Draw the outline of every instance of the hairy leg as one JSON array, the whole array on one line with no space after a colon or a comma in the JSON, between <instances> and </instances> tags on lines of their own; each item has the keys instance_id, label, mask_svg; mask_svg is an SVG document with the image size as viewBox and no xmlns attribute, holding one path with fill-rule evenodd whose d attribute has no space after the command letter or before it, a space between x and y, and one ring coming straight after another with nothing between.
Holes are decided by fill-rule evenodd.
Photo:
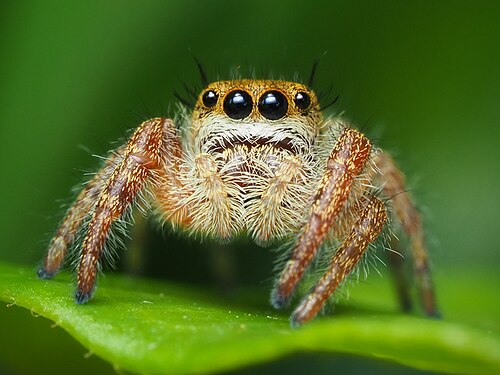
<instances>
[{"instance_id":1,"label":"hairy leg","mask_svg":"<svg viewBox=\"0 0 500 375\"><path fill-rule=\"evenodd\" d=\"M392 207L397 218L401 223L403 231L409 236L410 241L416 279L419 290L421 302L425 313L430 316L439 316L436 301L429 263L428 254L425 245L424 233L420 215L410 194L406 190L404 175L399 169L392 158L386 153L378 153L374 161L380 170L380 175L375 177L383 187L383 191L385 196L391 199ZM401 262L394 261L390 263L396 266L395 273L401 275L401 271L396 268L401 266ZM402 291L400 286L400 295L404 297L407 293ZM406 282L400 275L400 282ZM403 306L406 303L402 301Z\"/></svg>"},{"instance_id":2,"label":"hairy leg","mask_svg":"<svg viewBox=\"0 0 500 375\"><path fill-rule=\"evenodd\" d=\"M174 154L178 153L179 144L172 121L166 119L156 118L145 122L136 130L127 144L122 161L117 165L100 194L83 243L78 267L76 299L78 303L85 303L91 296L94 289L99 261L112 223L120 217L143 189L148 182L157 185L163 180L168 178L165 172L169 167Z\"/></svg>"},{"instance_id":3,"label":"hairy leg","mask_svg":"<svg viewBox=\"0 0 500 375\"><path fill-rule=\"evenodd\" d=\"M52 278L60 268L67 253L67 249L74 241L79 228L82 224L84 220L92 211L97 201L98 196L114 169L116 163L120 160L123 150L122 148L108 158L104 167L86 184L84 189L79 193L75 201L68 210L55 235L51 240L43 265L38 271L38 276L43 279Z\"/></svg>"},{"instance_id":4,"label":"hairy leg","mask_svg":"<svg viewBox=\"0 0 500 375\"><path fill-rule=\"evenodd\" d=\"M86 235L83 241L78 267L76 301L84 304L91 296L94 288L99 261L112 223L121 217L125 211L144 189L146 184L150 183L152 192L158 186L177 185L175 181L168 182L176 175L182 153L179 139L172 121L168 119L156 118L144 122L134 133L126 145L118 150L116 154L110 158L103 169L88 183L66 215L56 235L52 240L43 266L38 273L41 278L49 278L59 269L69 244L74 241L76 232L86 215L92 212Z\"/></svg>"},{"instance_id":5,"label":"hairy leg","mask_svg":"<svg viewBox=\"0 0 500 375\"><path fill-rule=\"evenodd\" d=\"M276 308L280 308L286 305L297 286L304 272L312 260L339 213L344 207L356 177L364 168L370 156L371 150L371 145L369 141L364 135L353 129L344 129L340 135L327 161L326 171L321 181L313 203L309 217L295 246L290 259L286 264L272 292L271 303Z\"/></svg>"},{"instance_id":6,"label":"hairy leg","mask_svg":"<svg viewBox=\"0 0 500 375\"><path fill-rule=\"evenodd\" d=\"M292 326L296 326L304 323L315 317L322 307L327 299L331 296L338 286L353 269L364 254L369 244L376 239L383 227L387 219L384 203L375 197L371 196L369 202L363 206L358 219L354 225L350 233L336 252L327 271L316 285L313 291L304 298L292 315L291 320Z\"/></svg>"},{"instance_id":7,"label":"hairy leg","mask_svg":"<svg viewBox=\"0 0 500 375\"><path fill-rule=\"evenodd\" d=\"M390 245L392 250L388 254L388 262L393 278L395 282L395 287L397 295L399 300L400 306L402 311L407 312L411 312L413 304L410 293L409 280L407 273L405 269L405 260L401 254L398 250L399 240L393 238Z\"/></svg>"}]
</instances>

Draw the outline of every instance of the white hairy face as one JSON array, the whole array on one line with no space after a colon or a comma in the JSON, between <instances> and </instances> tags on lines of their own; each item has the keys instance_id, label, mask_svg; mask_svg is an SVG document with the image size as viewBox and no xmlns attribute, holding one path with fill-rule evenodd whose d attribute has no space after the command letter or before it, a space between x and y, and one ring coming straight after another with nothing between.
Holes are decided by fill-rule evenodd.
<instances>
[{"instance_id":1,"label":"white hairy face","mask_svg":"<svg viewBox=\"0 0 500 375\"><path fill-rule=\"evenodd\" d=\"M287 151L292 154L306 154L310 152L321 129L322 119L317 98L313 92L305 86L297 83L265 80L239 80L235 81L221 81L210 84L200 95L194 110L192 120L192 138L194 153L206 153L211 154L222 153L243 144L249 150L253 148L267 148L271 147L278 152Z\"/></svg>"}]
</instances>

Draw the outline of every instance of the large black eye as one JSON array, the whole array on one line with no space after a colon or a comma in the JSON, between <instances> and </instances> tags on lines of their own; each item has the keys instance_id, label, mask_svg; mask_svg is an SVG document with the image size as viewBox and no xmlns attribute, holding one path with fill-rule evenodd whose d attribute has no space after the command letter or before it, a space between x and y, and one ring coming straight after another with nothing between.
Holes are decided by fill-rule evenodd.
<instances>
[{"instance_id":1,"label":"large black eye","mask_svg":"<svg viewBox=\"0 0 500 375\"><path fill-rule=\"evenodd\" d=\"M258 108L260 113L266 118L270 120L276 120L282 118L287 112L288 107L288 103L286 97L282 93L278 91L273 90L264 93L261 97L259 101Z\"/></svg>"},{"instance_id":2,"label":"large black eye","mask_svg":"<svg viewBox=\"0 0 500 375\"><path fill-rule=\"evenodd\" d=\"M299 109L304 110L308 108L311 102L310 96L307 93L303 92L298 92L295 97L294 100L295 103Z\"/></svg>"},{"instance_id":3,"label":"large black eye","mask_svg":"<svg viewBox=\"0 0 500 375\"><path fill-rule=\"evenodd\" d=\"M243 119L247 117L251 113L253 104L251 96L247 92L240 90L236 90L231 92L225 97L224 104L224 111L230 118L235 119Z\"/></svg>"},{"instance_id":4,"label":"large black eye","mask_svg":"<svg viewBox=\"0 0 500 375\"><path fill-rule=\"evenodd\" d=\"M211 108L212 107L217 103L218 97L217 93L216 92L212 90L209 90L205 92L202 97L203 104L207 107Z\"/></svg>"}]
</instances>

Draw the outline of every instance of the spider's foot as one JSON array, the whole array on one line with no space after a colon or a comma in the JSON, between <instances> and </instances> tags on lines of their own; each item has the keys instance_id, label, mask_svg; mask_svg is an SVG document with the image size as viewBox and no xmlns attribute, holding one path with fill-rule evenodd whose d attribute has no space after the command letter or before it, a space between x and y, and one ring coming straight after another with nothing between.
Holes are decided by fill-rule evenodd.
<instances>
[{"instance_id":1,"label":"spider's foot","mask_svg":"<svg viewBox=\"0 0 500 375\"><path fill-rule=\"evenodd\" d=\"M50 272L44 267L42 267L38 269L37 274L38 278L41 279L49 279L53 278L56 272Z\"/></svg>"},{"instance_id":2,"label":"spider's foot","mask_svg":"<svg viewBox=\"0 0 500 375\"><path fill-rule=\"evenodd\" d=\"M442 317L442 315L439 310L434 310L432 311L426 311L425 314L428 318L435 319L441 319Z\"/></svg>"},{"instance_id":3,"label":"spider's foot","mask_svg":"<svg viewBox=\"0 0 500 375\"><path fill-rule=\"evenodd\" d=\"M400 301L399 301L402 312L406 313L410 313L411 312L413 308L413 304L411 300L409 295L404 295L406 296L400 296Z\"/></svg>"},{"instance_id":4,"label":"spider's foot","mask_svg":"<svg viewBox=\"0 0 500 375\"><path fill-rule=\"evenodd\" d=\"M287 307L289 304L290 300L289 296L285 296L281 293L280 293L278 288L274 288L272 291L270 301L271 305L276 309L281 309Z\"/></svg>"},{"instance_id":5,"label":"spider's foot","mask_svg":"<svg viewBox=\"0 0 500 375\"><path fill-rule=\"evenodd\" d=\"M422 308L426 316L430 318L438 319L442 318L441 314L437 306L434 292L432 288L423 288L420 295Z\"/></svg>"},{"instance_id":6,"label":"spider's foot","mask_svg":"<svg viewBox=\"0 0 500 375\"><path fill-rule=\"evenodd\" d=\"M290 319L290 324L291 328L297 328L301 327L304 322L301 319L295 311L291 316Z\"/></svg>"},{"instance_id":7,"label":"spider's foot","mask_svg":"<svg viewBox=\"0 0 500 375\"><path fill-rule=\"evenodd\" d=\"M310 309L308 305L304 303L304 301L295 309L290 318L290 324L292 328L297 328L301 326L308 321L315 317L316 313Z\"/></svg>"},{"instance_id":8,"label":"spider's foot","mask_svg":"<svg viewBox=\"0 0 500 375\"><path fill-rule=\"evenodd\" d=\"M84 304L88 302L92 296L93 292L94 291L84 292L79 289L78 288L75 294L75 300L77 304Z\"/></svg>"}]
</instances>

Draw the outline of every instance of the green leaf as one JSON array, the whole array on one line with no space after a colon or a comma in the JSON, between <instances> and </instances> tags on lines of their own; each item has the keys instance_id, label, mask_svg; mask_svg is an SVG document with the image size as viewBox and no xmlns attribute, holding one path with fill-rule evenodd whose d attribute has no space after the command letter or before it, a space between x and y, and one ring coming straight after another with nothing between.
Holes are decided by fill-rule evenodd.
<instances>
[{"instance_id":1,"label":"green leaf","mask_svg":"<svg viewBox=\"0 0 500 375\"><path fill-rule=\"evenodd\" d=\"M494 272L474 274L452 271L439 280L442 307L447 318L442 320L433 320L398 314L387 279L372 275L367 281L351 288L351 300L338 306L334 314L322 317L299 329L289 328L288 315L277 313L263 304L268 294L255 299L255 292L240 293L232 298L222 297L212 292L169 284L120 276L108 276L101 278L96 296L89 304L81 306L75 304L72 296L73 287L70 275L62 274L52 281L38 280L32 269L0 263L0 299L10 304L18 305L51 319L92 352L119 368L139 373L157 374L215 372L271 360L299 351L347 353L390 360L415 368L454 373L471 373L492 374L500 372L500 358L499 313L494 289L496 276Z\"/></svg>"}]
</instances>

